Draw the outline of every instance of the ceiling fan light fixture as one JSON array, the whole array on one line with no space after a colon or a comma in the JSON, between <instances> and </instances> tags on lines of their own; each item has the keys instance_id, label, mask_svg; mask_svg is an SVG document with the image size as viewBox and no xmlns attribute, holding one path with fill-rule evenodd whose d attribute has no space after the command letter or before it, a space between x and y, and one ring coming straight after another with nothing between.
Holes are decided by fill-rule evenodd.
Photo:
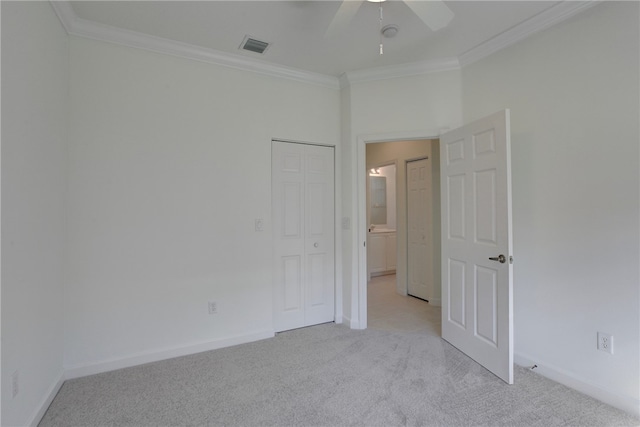
<instances>
[{"instance_id":1,"label":"ceiling fan light fixture","mask_svg":"<svg viewBox=\"0 0 640 427\"><path fill-rule=\"evenodd\" d=\"M381 34L386 38L390 38L395 37L399 30L399 28L396 24L390 24L385 26L381 29Z\"/></svg>"}]
</instances>

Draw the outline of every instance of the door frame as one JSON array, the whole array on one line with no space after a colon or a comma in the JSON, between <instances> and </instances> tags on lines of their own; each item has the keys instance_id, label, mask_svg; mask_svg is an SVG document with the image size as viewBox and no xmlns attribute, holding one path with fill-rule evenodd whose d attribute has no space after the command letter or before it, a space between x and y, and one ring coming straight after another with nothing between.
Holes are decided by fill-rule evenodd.
<instances>
[{"instance_id":1,"label":"door frame","mask_svg":"<svg viewBox=\"0 0 640 427\"><path fill-rule=\"evenodd\" d=\"M357 210L355 244L358 253L357 270L357 296L356 294L358 312L356 321L351 323L353 329L367 329L367 250L366 245L368 226L367 222L366 189L367 166L366 161L366 145L374 143L415 140L430 139L439 139L441 134L450 129L444 129L430 129L419 131L401 132L361 135L357 137L356 156L356 176Z\"/></svg>"}]
</instances>

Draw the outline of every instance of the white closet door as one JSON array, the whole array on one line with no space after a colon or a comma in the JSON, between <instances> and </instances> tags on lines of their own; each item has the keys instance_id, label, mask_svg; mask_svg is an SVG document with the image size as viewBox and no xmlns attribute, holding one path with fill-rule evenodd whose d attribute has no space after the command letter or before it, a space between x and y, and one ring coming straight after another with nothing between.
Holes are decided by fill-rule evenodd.
<instances>
[{"instance_id":1,"label":"white closet door","mask_svg":"<svg viewBox=\"0 0 640 427\"><path fill-rule=\"evenodd\" d=\"M407 258L408 264L408 294L426 300L433 298L433 246L431 194L431 170L428 159L407 162L407 206L408 254Z\"/></svg>"},{"instance_id":2,"label":"white closet door","mask_svg":"<svg viewBox=\"0 0 640 427\"><path fill-rule=\"evenodd\" d=\"M333 321L335 309L334 184L334 151L332 147L326 147L273 141L272 146L272 201L274 232L274 325L276 332Z\"/></svg>"}]
</instances>

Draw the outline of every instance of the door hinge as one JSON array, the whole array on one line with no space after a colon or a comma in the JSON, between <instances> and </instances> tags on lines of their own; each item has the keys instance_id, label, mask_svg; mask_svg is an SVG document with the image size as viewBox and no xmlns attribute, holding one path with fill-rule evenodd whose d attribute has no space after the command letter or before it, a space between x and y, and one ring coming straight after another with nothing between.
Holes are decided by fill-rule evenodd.
<instances>
[{"instance_id":1,"label":"door hinge","mask_svg":"<svg viewBox=\"0 0 640 427\"><path fill-rule=\"evenodd\" d=\"M366 247L366 242L367 241L363 242L363 246Z\"/></svg>"},{"instance_id":2,"label":"door hinge","mask_svg":"<svg viewBox=\"0 0 640 427\"><path fill-rule=\"evenodd\" d=\"M512 264L513 264L513 256L509 256L509 263Z\"/></svg>"}]
</instances>

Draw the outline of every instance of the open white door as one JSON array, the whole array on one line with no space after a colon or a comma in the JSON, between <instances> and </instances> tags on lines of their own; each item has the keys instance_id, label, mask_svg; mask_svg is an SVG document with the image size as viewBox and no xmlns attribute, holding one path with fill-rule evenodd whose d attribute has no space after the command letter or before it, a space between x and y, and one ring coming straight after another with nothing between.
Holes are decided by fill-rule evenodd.
<instances>
[{"instance_id":1,"label":"open white door","mask_svg":"<svg viewBox=\"0 0 640 427\"><path fill-rule=\"evenodd\" d=\"M442 337L509 384L513 384L513 304L511 192L510 143L510 121L509 109L441 135L442 277Z\"/></svg>"}]
</instances>

